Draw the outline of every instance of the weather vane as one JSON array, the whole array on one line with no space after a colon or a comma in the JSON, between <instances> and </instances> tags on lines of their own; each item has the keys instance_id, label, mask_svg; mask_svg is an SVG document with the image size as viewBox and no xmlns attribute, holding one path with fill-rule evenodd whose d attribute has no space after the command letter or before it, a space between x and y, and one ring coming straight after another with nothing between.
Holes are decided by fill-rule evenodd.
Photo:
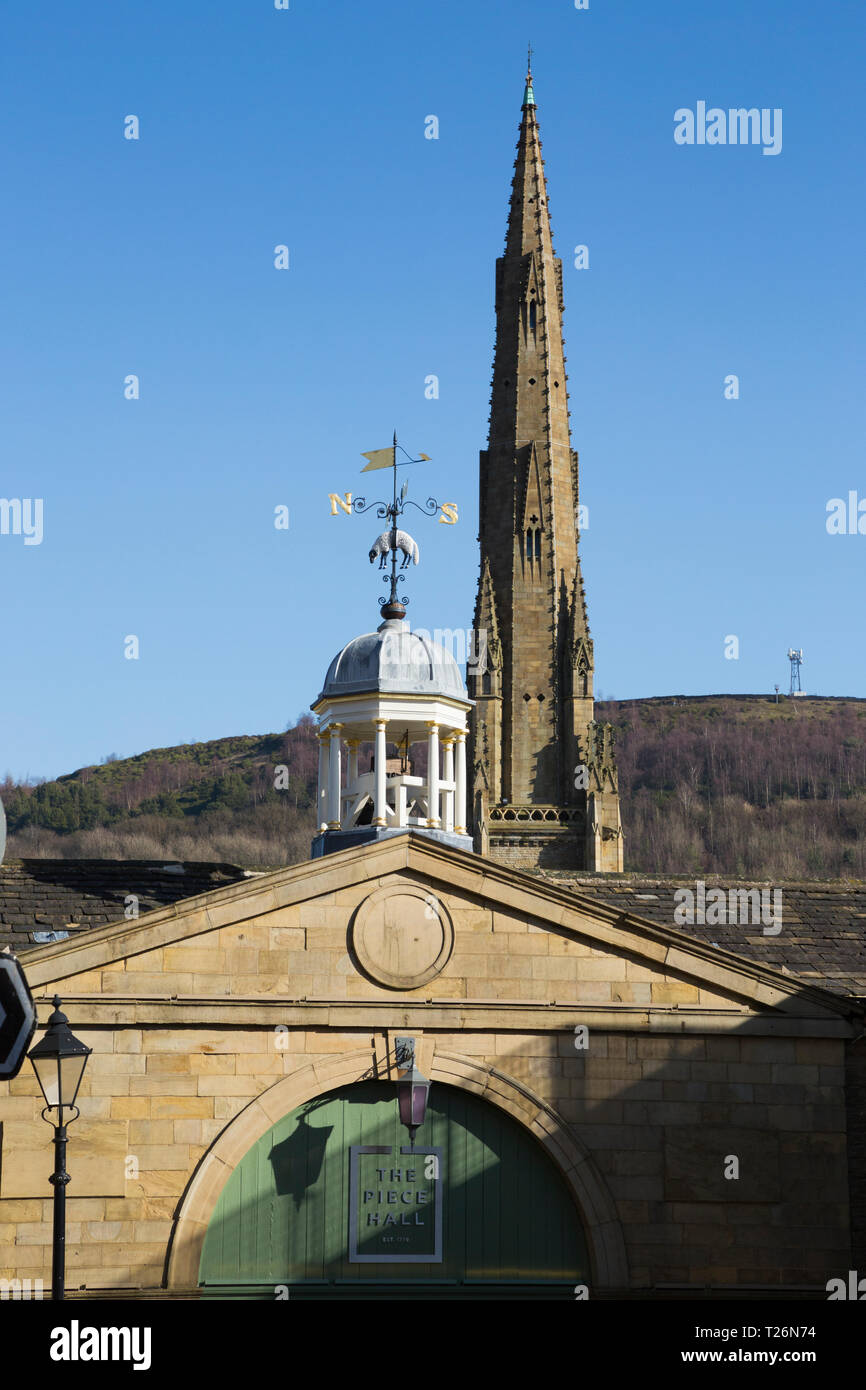
<instances>
[{"instance_id":1,"label":"weather vane","mask_svg":"<svg viewBox=\"0 0 866 1390\"><path fill-rule=\"evenodd\" d=\"M404 482L398 497L397 486L397 468L431 460L424 452L414 459L398 443L395 430L392 447L362 453L368 461L361 472L390 468L394 471L392 502L376 501L367 502L365 497L353 497L349 491L344 494L330 493L331 515L361 513L375 508L378 517L389 522L368 551L371 565L378 558L380 571L385 570L390 555L390 594L379 600L382 618L403 618L409 599L405 594L398 594L398 585L404 582L404 576L397 572L398 555L402 556L401 570L407 569L410 561L419 564L420 550L413 537L397 525L407 506L412 506L428 517L439 515L440 523L454 525L459 520L457 503L440 502L430 496L423 506L407 498L408 480ZM406 456L401 459L396 458L398 449Z\"/></svg>"}]
</instances>

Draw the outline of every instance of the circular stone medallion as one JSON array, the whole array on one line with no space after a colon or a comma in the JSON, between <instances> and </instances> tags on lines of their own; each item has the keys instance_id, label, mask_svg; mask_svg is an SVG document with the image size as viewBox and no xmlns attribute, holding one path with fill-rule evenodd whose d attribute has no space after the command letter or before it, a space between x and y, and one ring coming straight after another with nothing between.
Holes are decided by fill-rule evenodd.
<instances>
[{"instance_id":1,"label":"circular stone medallion","mask_svg":"<svg viewBox=\"0 0 866 1390\"><path fill-rule=\"evenodd\" d=\"M418 988L444 969L453 947L454 933L452 922L445 906L434 893L412 885L399 884L379 888L362 902L356 910L351 931L352 946L362 968L375 981L390 988Z\"/></svg>"}]
</instances>

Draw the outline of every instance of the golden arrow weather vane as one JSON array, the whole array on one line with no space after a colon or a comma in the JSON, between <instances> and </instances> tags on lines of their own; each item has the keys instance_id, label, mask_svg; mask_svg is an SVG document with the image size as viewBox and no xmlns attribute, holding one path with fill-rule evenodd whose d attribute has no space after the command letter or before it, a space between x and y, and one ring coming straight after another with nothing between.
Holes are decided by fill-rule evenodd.
<instances>
[{"instance_id":1,"label":"golden arrow weather vane","mask_svg":"<svg viewBox=\"0 0 866 1390\"><path fill-rule=\"evenodd\" d=\"M403 465L403 460L399 461L399 465L396 460L396 444L385 449L381 449L363 453L362 456L370 460L360 472L371 471L382 468ZM409 462L430 461L430 457L423 453L420 453L417 460L408 460Z\"/></svg>"}]
</instances>

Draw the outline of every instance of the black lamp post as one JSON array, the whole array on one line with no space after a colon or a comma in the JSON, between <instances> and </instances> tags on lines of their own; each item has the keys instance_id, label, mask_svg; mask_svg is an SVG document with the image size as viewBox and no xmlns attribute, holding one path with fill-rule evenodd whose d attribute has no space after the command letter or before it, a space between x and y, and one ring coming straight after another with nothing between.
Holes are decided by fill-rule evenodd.
<instances>
[{"instance_id":1,"label":"black lamp post","mask_svg":"<svg viewBox=\"0 0 866 1390\"><path fill-rule=\"evenodd\" d=\"M87 1060L92 1050L75 1038L69 1027L67 1018L60 1010L60 997L54 995L54 1011L49 1019L46 1033L28 1054L46 1103L41 1117L55 1127L55 1169L49 1180L54 1188L53 1227L52 1299L63 1300L65 1296L65 1229L66 1187L71 1177L65 1170L67 1133L66 1124L78 1118L79 1111L75 1103Z\"/></svg>"},{"instance_id":2,"label":"black lamp post","mask_svg":"<svg viewBox=\"0 0 866 1390\"><path fill-rule=\"evenodd\" d=\"M415 1039L410 1037L397 1037L396 1042L396 1065L405 1069L397 1081L398 1102L400 1121L409 1129L410 1145L414 1149L414 1138L416 1130L424 1123L431 1081L425 1078L415 1065Z\"/></svg>"}]
</instances>

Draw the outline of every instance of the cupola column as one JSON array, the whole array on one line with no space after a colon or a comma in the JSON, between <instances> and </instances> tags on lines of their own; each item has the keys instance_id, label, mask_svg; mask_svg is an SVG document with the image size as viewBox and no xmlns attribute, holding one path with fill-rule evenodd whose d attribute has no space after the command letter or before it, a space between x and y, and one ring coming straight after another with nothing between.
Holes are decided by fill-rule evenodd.
<instances>
[{"instance_id":1,"label":"cupola column","mask_svg":"<svg viewBox=\"0 0 866 1390\"><path fill-rule=\"evenodd\" d=\"M374 809L373 825L383 827L387 825L386 810L386 774L387 766L386 729L387 720L378 717L374 722L376 731L374 760L375 776Z\"/></svg>"},{"instance_id":2,"label":"cupola column","mask_svg":"<svg viewBox=\"0 0 866 1390\"><path fill-rule=\"evenodd\" d=\"M327 824L329 818L328 809L328 787L329 757L328 736L326 732L319 732L318 737L318 784L317 807L317 827L321 828Z\"/></svg>"},{"instance_id":3,"label":"cupola column","mask_svg":"<svg viewBox=\"0 0 866 1390\"><path fill-rule=\"evenodd\" d=\"M428 812L427 827L436 829L440 827L439 801L440 797L439 752L439 725L434 721L428 721L428 783L427 787L428 797Z\"/></svg>"},{"instance_id":4,"label":"cupola column","mask_svg":"<svg viewBox=\"0 0 866 1390\"><path fill-rule=\"evenodd\" d=\"M461 730L456 733L456 786L454 815L455 819L455 834L466 834L466 732Z\"/></svg>"},{"instance_id":5,"label":"cupola column","mask_svg":"<svg viewBox=\"0 0 866 1390\"><path fill-rule=\"evenodd\" d=\"M453 831L454 825L455 795L454 784L454 735L450 733L443 742L444 764L444 782L452 784L445 794L445 806L444 829L449 832Z\"/></svg>"},{"instance_id":6,"label":"cupola column","mask_svg":"<svg viewBox=\"0 0 866 1390\"><path fill-rule=\"evenodd\" d=\"M329 726L328 732L330 741L329 758L328 829L339 830L341 826L341 810L340 803L341 781L341 753L340 736L342 725L338 723L334 723Z\"/></svg>"}]
</instances>

